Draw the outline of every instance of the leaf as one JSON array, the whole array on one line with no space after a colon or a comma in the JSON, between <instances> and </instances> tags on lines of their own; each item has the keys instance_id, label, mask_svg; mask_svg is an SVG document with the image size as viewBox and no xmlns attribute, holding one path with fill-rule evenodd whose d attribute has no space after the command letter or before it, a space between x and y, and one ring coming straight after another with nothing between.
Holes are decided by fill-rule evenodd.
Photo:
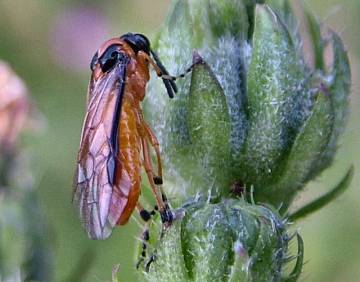
<instances>
[{"instance_id":1,"label":"leaf","mask_svg":"<svg viewBox=\"0 0 360 282\"><path fill-rule=\"evenodd\" d=\"M187 251L191 256L191 262L193 262L191 269L191 276L194 280L192 281L224 281L230 271L229 266L232 262L232 248L233 244L232 240L232 230L227 221L225 206L221 204L215 205L207 205L201 210L194 212L186 225L186 235L183 239L187 245ZM185 258L190 259L189 255Z\"/></svg>"},{"instance_id":2,"label":"leaf","mask_svg":"<svg viewBox=\"0 0 360 282\"><path fill-rule=\"evenodd\" d=\"M206 63L202 61L194 67L192 75L188 106L189 113L188 116L188 125L191 143L191 153L194 159L192 160L198 164L196 172L200 186L198 184L197 191L199 192L202 187L206 189L202 192L206 193L211 185L219 188L224 189L230 186L230 173L231 169L230 156L230 145L231 125L225 96L221 87L216 78Z\"/></svg>"},{"instance_id":3,"label":"leaf","mask_svg":"<svg viewBox=\"0 0 360 282\"><path fill-rule=\"evenodd\" d=\"M294 221L304 218L309 215L325 206L345 192L349 186L351 182L354 175L354 168L355 167L351 166L347 173L337 186L336 186L329 192L301 208L293 213L289 216L289 220Z\"/></svg>"},{"instance_id":4,"label":"leaf","mask_svg":"<svg viewBox=\"0 0 360 282\"><path fill-rule=\"evenodd\" d=\"M311 114L300 130L295 140L287 159L283 160L282 172L278 177L277 181L262 191L261 200L267 200L276 206L282 205L282 211L285 211L298 190L303 186L308 176L314 165L321 156L329 141L332 132L334 116L330 99L326 94L319 92L315 103L312 110Z\"/></svg>"},{"instance_id":5,"label":"leaf","mask_svg":"<svg viewBox=\"0 0 360 282\"><path fill-rule=\"evenodd\" d=\"M244 182L248 185L255 185L255 193L276 176L278 172L278 165L291 146L302 122L306 114L305 109L309 103L309 96L305 82L304 66L298 56L297 52L287 28L268 5L258 5L256 9L253 42L252 60L249 68L247 89L248 93L248 122L247 137L241 161L243 165L242 169Z\"/></svg>"},{"instance_id":6,"label":"leaf","mask_svg":"<svg viewBox=\"0 0 360 282\"><path fill-rule=\"evenodd\" d=\"M297 259L294 268L290 274L286 277L283 277L281 281L286 282L297 282L302 272L303 265L304 251L304 243L302 238L297 232L296 234L298 245L298 250Z\"/></svg>"},{"instance_id":7,"label":"leaf","mask_svg":"<svg viewBox=\"0 0 360 282\"><path fill-rule=\"evenodd\" d=\"M265 2L267 3L266 4L271 7L276 14L282 25L286 26L290 36L292 44L294 45L298 53L302 52L301 48L302 44L301 43L301 39L299 31L299 24L297 18L294 13L292 9L292 7L289 0L269 0Z\"/></svg>"},{"instance_id":8,"label":"leaf","mask_svg":"<svg viewBox=\"0 0 360 282\"><path fill-rule=\"evenodd\" d=\"M226 34L230 34L237 38L241 40L246 40L249 27L249 22L245 4L243 0L224 0L220 1L216 0L207 0L206 2L196 1L202 3L202 10L205 10L204 7L208 6L208 13L209 21L212 32L216 37L220 37Z\"/></svg>"},{"instance_id":9,"label":"leaf","mask_svg":"<svg viewBox=\"0 0 360 282\"><path fill-rule=\"evenodd\" d=\"M330 76L331 82L328 91L333 106L334 116L334 129L331 136L330 141L326 149L314 169L313 174L308 177L312 178L331 165L334 159L337 148L339 136L344 132L349 110L349 98L351 83L351 73L349 59L347 53L340 37L335 33L331 31L332 38L331 42L333 50L333 64Z\"/></svg>"}]
</instances>

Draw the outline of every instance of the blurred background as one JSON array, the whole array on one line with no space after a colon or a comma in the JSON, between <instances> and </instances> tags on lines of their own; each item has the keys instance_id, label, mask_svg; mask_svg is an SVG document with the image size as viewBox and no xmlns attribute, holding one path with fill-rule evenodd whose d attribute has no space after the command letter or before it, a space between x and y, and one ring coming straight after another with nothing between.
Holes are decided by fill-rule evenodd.
<instances>
[{"instance_id":1,"label":"blurred background","mask_svg":"<svg viewBox=\"0 0 360 282\"><path fill-rule=\"evenodd\" d=\"M83 281L110 281L113 265L120 264L119 281L136 281L135 266L135 238L141 230L135 221L131 220L125 227L115 229L110 239L103 241L90 241L84 232L72 204L72 182L82 123L84 115L87 86L90 74L89 63L96 50L104 40L130 31L143 33L152 38L165 18L171 0L144 1L134 0L102 1L74 1L2 0L0 4L0 60L6 60L24 81L35 104L41 113L42 130L34 133L28 132L22 135L21 145L28 153L30 170L34 180L35 193L45 217L32 220L45 220L48 225L41 234L52 248L53 262L52 276L54 281L70 281L79 273L88 271ZM355 177L350 189L332 204L297 224L305 242L305 267L301 281L360 281L360 191L358 187L360 179L360 121L360 74L359 70L360 50L360 0L313 0L307 2L322 23L330 26L341 35L348 49L352 65L353 83L351 102L351 116L334 166L326 171L317 181L309 184L306 192L299 197L295 207L330 189L344 175L351 163L355 164Z\"/></svg>"}]
</instances>

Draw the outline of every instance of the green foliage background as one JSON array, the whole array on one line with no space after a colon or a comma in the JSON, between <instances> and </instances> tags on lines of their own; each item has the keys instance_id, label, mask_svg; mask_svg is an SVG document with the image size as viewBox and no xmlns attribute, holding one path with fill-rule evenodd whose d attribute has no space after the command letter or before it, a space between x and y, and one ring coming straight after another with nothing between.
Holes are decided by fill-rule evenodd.
<instances>
[{"instance_id":1,"label":"green foliage background","mask_svg":"<svg viewBox=\"0 0 360 282\"><path fill-rule=\"evenodd\" d=\"M142 1L138 0L98 1L77 1L4 0L0 2L0 59L8 61L19 75L24 79L34 100L47 121L46 131L37 137L29 134L23 136L22 142L33 154L32 167L36 177L38 195L51 227L51 233L42 235L49 237L53 243L55 258L54 276L56 281L67 281L70 273L76 269L83 270L90 268L84 281L110 281L112 265L120 264L120 281L136 281L134 265L135 238L141 230L133 219L124 227L116 229L110 239L103 241L92 241L88 239L82 228L71 203L73 174L84 112L85 98L90 70L85 67L80 71L73 68L60 66L54 58L51 47L51 32L57 16L68 8L90 7L99 10L105 17L109 24L111 36L115 36L131 31L145 33L152 38L166 15L171 0ZM349 51L352 64L353 80L350 121L334 166L325 172L316 183L310 183L306 192L296 201L296 207L324 192L335 184L346 171L351 163L355 164L355 177L350 190L329 206L299 223L300 231L305 243L305 262L303 281L358 281L360 274L360 193L358 188L360 181L360 149L359 101L360 87L360 40L358 36L360 29L360 2L356 0L313 0L307 2L321 21L330 26L342 36ZM91 42L87 42L89 48L94 52L99 47ZM72 47L68 46L66 52L72 52Z\"/></svg>"}]
</instances>

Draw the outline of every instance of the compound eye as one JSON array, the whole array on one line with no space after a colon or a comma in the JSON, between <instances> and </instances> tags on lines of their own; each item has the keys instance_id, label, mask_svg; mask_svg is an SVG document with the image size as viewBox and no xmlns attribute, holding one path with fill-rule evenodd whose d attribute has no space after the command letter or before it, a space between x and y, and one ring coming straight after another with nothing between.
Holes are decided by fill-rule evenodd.
<instances>
[{"instance_id":1,"label":"compound eye","mask_svg":"<svg viewBox=\"0 0 360 282\"><path fill-rule=\"evenodd\" d=\"M100 65L103 73L104 73L110 70L115 66L119 59L120 55L120 53L118 49L118 46L110 46L105 52L101 58L100 61Z\"/></svg>"}]
</instances>

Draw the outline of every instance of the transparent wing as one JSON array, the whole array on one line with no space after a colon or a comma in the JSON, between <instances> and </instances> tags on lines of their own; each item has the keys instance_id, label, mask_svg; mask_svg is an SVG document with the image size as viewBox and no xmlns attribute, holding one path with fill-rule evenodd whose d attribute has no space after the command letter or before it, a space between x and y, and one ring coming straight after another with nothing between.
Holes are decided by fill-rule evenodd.
<instances>
[{"instance_id":1,"label":"transparent wing","mask_svg":"<svg viewBox=\"0 0 360 282\"><path fill-rule=\"evenodd\" d=\"M118 151L118 127L121 110L121 103L125 85L125 80L127 61L123 60L114 69L96 81L92 77L89 86L88 101L87 110L82 131L76 171L74 182L74 201L79 209L80 217L87 232L90 238L97 239L106 239L111 233L112 229L116 224L123 210L126 203L119 202L119 198L114 191L115 173L121 165L117 157Z\"/></svg>"}]
</instances>

